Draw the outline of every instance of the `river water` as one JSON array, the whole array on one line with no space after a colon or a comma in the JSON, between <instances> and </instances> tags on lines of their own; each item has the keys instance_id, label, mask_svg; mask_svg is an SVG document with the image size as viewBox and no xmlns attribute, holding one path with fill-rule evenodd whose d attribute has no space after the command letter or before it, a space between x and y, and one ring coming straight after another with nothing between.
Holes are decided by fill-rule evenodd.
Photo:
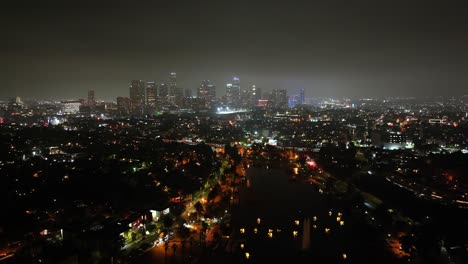
<instances>
[{"instance_id":1,"label":"river water","mask_svg":"<svg viewBox=\"0 0 468 264\"><path fill-rule=\"evenodd\" d=\"M232 222L235 232L227 248L233 251L233 256L238 256L240 261L245 256L245 252L249 253L249 262L264 263L263 261L291 261L295 263L313 262L318 263L392 263L390 255L384 248L383 240L378 238L376 232L362 222L356 215L351 208L343 208L340 202L325 194L319 193L316 186L306 183L288 180L287 171L281 168L269 169L262 167L252 167L247 170L247 182L239 189L239 204L232 209ZM310 235L304 235L304 219L309 219ZM341 220L345 221L343 226L337 221L338 213L342 213ZM296 225L295 220L299 220L299 225ZM297 231L297 236L294 236L293 231ZM245 230L242 235L241 228ZM270 238L267 233L272 233ZM303 247L310 244L309 248ZM260 218L260 223L256 222ZM329 232L324 231L328 228Z\"/></svg>"}]
</instances>

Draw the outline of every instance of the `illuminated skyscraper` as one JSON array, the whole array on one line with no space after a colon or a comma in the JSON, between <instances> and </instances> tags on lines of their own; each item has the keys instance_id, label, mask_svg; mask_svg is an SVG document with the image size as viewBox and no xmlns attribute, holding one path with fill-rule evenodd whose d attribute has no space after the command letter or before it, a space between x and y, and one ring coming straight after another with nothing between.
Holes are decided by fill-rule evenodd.
<instances>
[{"instance_id":1,"label":"illuminated skyscraper","mask_svg":"<svg viewBox=\"0 0 468 264\"><path fill-rule=\"evenodd\" d=\"M158 96L161 97L167 97L169 95L168 90L168 85L164 83L161 83L159 87L159 92Z\"/></svg>"},{"instance_id":2,"label":"illuminated skyscraper","mask_svg":"<svg viewBox=\"0 0 468 264\"><path fill-rule=\"evenodd\" d=\"M93 90L89 90L88 93L88 99L87 104L90 106L95 106L96 103L95 98L95 91Z\"/></svg>"},{"instance_id":3,"label":"illuminated skyscraper","mask_svg":"<svg viewBox=\"0 0 468 264\"><path fill-rule=\"evenodd\" d=\"M256 106L259 99L260 100L261 98L261 89L257 87L255 86L257 85L251 85L247 91L246 106L250 108L251 107Z\"/></svg>"},{"instance_id":4,"label":"illuminated skyscraper","mask_svg":"<svg viewBox=\"0 0 468 264\"><path fill-rule=\"evenodd\" d=\"M130 98L126 97L117 97L117 110L120 115L126 115L130 114L131 105L131 101Z\"/></svg>"},{"instance_id":5,"label":"illuminated skyscraper","mask_svg":"<svg viewBox=\"0 0 468 264\"><path fill-rule=\"evenodd\" d=\"M197 97L203 99L205 102L205 107L210 107L213 100L215 100L216 94L216 87L212 84L210 80L203 80L200 85L197 92Z\"/></svg>"},{"instance_id":6,"label":"illuminated skyscraper","mask_svg":"<svg viewBox=\"0 0 468 264\"><path fill-rule=\"evenodd\" d=\"M175 96L176 92L175 89L176 91L177 83L177 76L175 72L173 72L170 74L170 78L169 85L170 89L169 93L171 96Z\"/></svg>"},{"instance_id":7,"label":"illuminated skyscraper","mask_svg":"<svg viewBox=\"0 0 468 264\"><path fill-rule=\"evenodd\" d=\"M271 94L270 99L271 103L269 105L276 107L284 108L288 106L288 102L287 91L284 89L274 89Z\"/></svg>"},{"instance_id":8,"label":"illuminated skyscraper","mask_svg":"<svg viewBox=\"0 0 468 264\"><path fill-rule=\"evenodd\" d=\"M233 92L232 83L227 83L226 86L226 104L230 106L234 105L233 104Z\"/></svg>"},{"instance_id":9,"label":"illuminated skyscraper","mask_svg":"<svg viewBox=\"0 0 468 264\"><path fill-rule=\"evenodd\" d=\"M177 76L175 72L172 72L170 76L169 89L169 97L170 95L171 102L177 105L181 105L182 104L184 93L183 95L184 90L181 87L177 86Z\"/></svg>"},{"instance_id":10,"label":"illuminated skyscraper","mask_svg":"<svg viewBox=\"0 0 468 264\"><path fill-rule=\"evenodd\" d=\"M167 84L165 83L161 83L159 86L159 91L157 99L158 101L157 105L159 109L159 107L163 107L167 105L168 105L169 99L169 89Z\"/></svg>"},{"instance_id":11,"label":"illuminated skyscraper","mask_svg":"<svg viewBox=\"0 0 468 264\"><path fill-rule=\"evenodd\" d=\"M157 86L155 82L153 81L147 81L145 86L146 92L146 104L150 106L154 106L156 105L157 93Z\"/></svg>"},{"instance_id":12,"label":"illuminated skyscraper","mask_svg":"<svg viewBox=\"0 0 468 264\"><path fill-rule=\"evenodd\" d=\"M131 82L130 91L130 98L132 107L132 113L135 114L142 114L145 102L145 82L141 80L134 80Z\"/></svg>"},{"instance_id":13,"label":"illuminated skyscraper","mask_svg":"<svg viewBox=\"0 0 468 264\"><path fill-rule=\"evenodd\" d=\"M233 81L234 82L226 84L226 100L228 105L232 107L239 107L240 103L240 79L236 76L234 76Z\"/></svg>"}]
</instances>

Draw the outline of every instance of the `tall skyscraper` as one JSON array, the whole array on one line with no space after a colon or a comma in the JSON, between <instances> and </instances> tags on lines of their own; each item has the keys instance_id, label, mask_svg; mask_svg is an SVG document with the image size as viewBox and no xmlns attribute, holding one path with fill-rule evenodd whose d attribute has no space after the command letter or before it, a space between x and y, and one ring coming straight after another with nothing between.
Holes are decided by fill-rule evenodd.
<instances>
[{"instance_id":1,"label":"tall skyscraper","mask_svg":"<svg viewBox=\"0 0 468 264\"><path fill-rule=\"evenodd\" d=\"M144 109L145 99L145 82L141 80L134 80L131 82L130 91L130 98L132 106L132 113L135 114L142 114Z\"/></svg>"},{"instance_id":2,"label":"tall skyscraper","mask_svg":"<svg viewBox=\"0 0 468 264\"><path fill-rule=\"evenodd\" d=\"M288 102L287 91L284 89L273 89L270 98L271 103L269 104L270 106L284 108L288 106Z\"/></svg>"},{"instance_id":3,"label":"tall skyscraper","mask_svg":"<svg viewBox=\"0 0 468 264\"><path fill-rule=\"evenodd\" d=\"M169 94L168 85L164 83L161 83L159 87L159 92L158 96L161 97L167 97Z\"/></svg>"},{"instance_id":4,"label":"tall skyscraper","mask_svg":"<svg viewBox=\"0 0 468 264\"><path fill-rule=\"evenodd\" d=\"M210 80L203 80L200 85L197 92L197 97L202 99L205 103L205 107L210 107L213 100L215 100L216 96L216 87L212 84Z\"/></svg>"},{"instance_id":5,"label":"tall skyscraper","mask_svg":"<svg viewBox=\"0 0 468 264\"><path fill-rule=\"evenodd\" d=\"M251 92L251 88L253 87L246 87L248 88L243 88L240 93L240 97L239 106L243 108L246 108L250 106Z\"/></svg>"},{"instance_id":6,"label":"tall skyscraper","mask_svg":"<svg viewBox=\"0 0 468 264\"><path fill-rule=\"evenodd\" d=\"M93 90L89 90L88 93L88 99L87 104L90 106L95 106L96 103L95 98L95 91Z\"/></svg>"},{"instance_id":7,"label":"tall skyscraper","mask_svg":"<svg viewBox=\"0 0 468 264\"><path fill-rule=\"evenodd\" d=\"M175 95L175 87L177 87L177 74L175 72L171 72L170 77L170 83L169 81L171 91L171 95Z\"/></svg>"},{"instance_id":8,"label":"tall skyscraper","mask_svg":"<svg viewBox=\"0 0 468 264\"><path fill-rule=\"evenodd\" d=\"M249 107L252 107L257 105L258 100L262 99L261 98L261 89L257 87L255 86L257 85L251 85L249 91L250 92L248 100Z\"/></svg>"},{"instance_id":9,"label":"tall skyscraper","mask_svg":"<svg viewBox=\"0 0 468 264\"><path fill-rule=\"evenodd\" d=\"M233 82L231 83L226 84L226 100L228 105L232 107L239 107L240 101L240 79L236 76L233 77Z\"/></svg>"},{"instance_id":10,"label":"tall skyscraper","mask_svg":"<svg viewBox=\"0 0 468 264\"><path fill-rule=\"evenodd\" d=\"M230 106L232 106L234 102L233 97L234 97L233 94L233 90L232 83L227 83L226 86L226 104Z\"/></svg>"},{"instance_id":11,"label":"tall skyscraper","mask_svg":"<svg viewBox=\"0 0 468 264\"><path fill-rule=\"evenodd\" d=\"M172 102L173 103L177 105L181 105L183 100L184 92L184 90L180 87L177 84L177 76L175 72L172 72L170 76L169 89L169 95Z\"/></svg>"},{"instance_id":12,"label":"tall skyscraper","mask_svg":"<svg viewBox=\"0 0 468 264\"><path fill-rule=\"evenodd\" d=\"M159 107L157 108L167 106L169 102L169 89L167 84L165 83L161 83L159 86L159 91L157 99L158 101L157 105Z\"/></svg>"},{"instance_id":13,"label":"tall skyscraper","mask_svg":"<svg viewBox=\"0 0 468 264\"><path fill-rule=\"evenodd\" d=\"M147 81L145 86L146 92L145 103L150 106L154 107L156 105L157 93L157 86L155 82L153 81Z\"/></svg>"},{"instance_id":14,"label":"tall skyscraper","mask_svg":"<svg viewBox=\"0 0 468 264\"><path fill-rule=\"evenodd\" d=\"M126 97L117 97L117 110L120 115L126 115L130 114L131 105L131 101L130 98Z\"/></svg>"}]
</instances>

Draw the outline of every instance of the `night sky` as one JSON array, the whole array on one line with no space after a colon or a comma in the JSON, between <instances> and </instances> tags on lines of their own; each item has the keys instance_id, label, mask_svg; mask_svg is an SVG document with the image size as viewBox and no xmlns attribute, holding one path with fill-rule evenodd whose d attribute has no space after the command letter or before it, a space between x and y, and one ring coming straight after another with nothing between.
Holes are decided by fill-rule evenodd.
<instances>
[{"instance_id":1,"label":"night sky","mask_svg":"<svg viewBox=\"0 0 468 264\"><path fill-rule=\"evenodd\" d=\"M292 94L304 87L307 97L315 96L352 97L381 96L456 95L468 94L468 9L462 5L463 1L441 1L437 4L427 1L308 1L307 3L288 1L183 1L172 0L160 1L44 1L5 1L0 9L0 27L2 34L0 59L1 99L17 96L28 98L86 98L87 89L95 89L97 99L115 100L116 96L128 96L128 87L132 79L154 80L158 82L167 82L171 71L177 72L180 86L195 89L202 79L211 79L217 87L217 96L225 94L225 84L235 75L240 77L242 86L254 84L266 91L276 88L288 89Z\"/></svg>"}]
</instances>

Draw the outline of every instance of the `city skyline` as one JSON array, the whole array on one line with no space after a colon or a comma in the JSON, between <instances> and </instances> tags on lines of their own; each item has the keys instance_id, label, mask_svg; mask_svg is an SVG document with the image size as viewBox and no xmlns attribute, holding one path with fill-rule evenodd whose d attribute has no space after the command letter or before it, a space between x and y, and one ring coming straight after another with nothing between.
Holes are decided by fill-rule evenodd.
<instances>
[{"instance_id":1,"label":"city skyline","mask_svg":"<svg viewBox=\"0 0 468 264\"><path fill-rule=\"evenodd\" d=\"M437 4L394 1L390 4L379 5L363 1L346 5L325 4L314 1L300 5L284 3L249 3L241 1L235 5L215 2L171 3L144 2L139 4L96 4L91 1L82 1L72 9L61 1L27 2L11 3L3 10L1 27L7 39L1 45L0 77L2 84L0 99L17 96L35 98L76 98L90 90L95 90L98 97L110 99L126 94L130 80L138 79L169 83L169 72L177 72L180 87L195 90L202 80L209 79L216 85L218 94L222 94L226 83L234 76L240 76L243 84L256 85L265 92L276 89L298 90L304 88L307 95L338 97L442 95L463 95L468 83L466 75L468 54L465 48L468 45L466 9L454 2Z\"/></svg>"}]
</instances>

